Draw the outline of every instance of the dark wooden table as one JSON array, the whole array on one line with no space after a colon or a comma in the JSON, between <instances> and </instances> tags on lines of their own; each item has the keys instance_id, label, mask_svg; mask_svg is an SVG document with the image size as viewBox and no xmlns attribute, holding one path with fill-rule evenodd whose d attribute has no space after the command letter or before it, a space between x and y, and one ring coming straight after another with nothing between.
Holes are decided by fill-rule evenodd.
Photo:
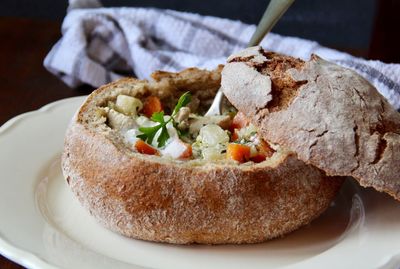
<instances>
[{"instance_id":1,"label":"dark wooden table","mask_svg":"<svg viewBox=\"0 0 400 269\"><path fill-rule=\"evenodd\" d=\"M0 18L0 57L1 61L0 68L0 125L15 116L24 112L35 110L50 102L60 99L75 96L87 94L91 91L91 87L85 87L78 89L71 89L58 79L52 75L44 68L42 63L45 56L53 45L60 38L60 23L51 21L42 21L27 19L5 18ZM14 269L22 267L8 260L0 255L0 269Z\"/></svg>"},{"instance_id":2,"label":"dark wooden table","mask_svg":"<svg viewBox=\"0 0 400 269\"><path fill-rule=\"evenodd\" d=\"M60 23L51 21L41 21L29 19L0 18L0 57L1 61L0 68L0 125L14 116L27 111L35 110L48 103L59 99L86 94L91 91L87 88L83 89L72 89L68 87L62 82L47 71L43 66L43 59L50 49L60 37Z\"/></svg>"},{"instance_id":3,"label":"dark wooden table","mask_svg":"<svg viewBox=\"0 0 400 269\"><path fill-rule=\"evenodd\" d=\"M9 119L21 113L37 109L50 102L60 99L75 96L88 94L93 90L89 87L82 87L78 89L70 89L58 79L45 70L42 63L45 56L50 49L60 37L60 22L12 18L0 18L0 101L0 126ZM399 16L393 13L398 9L380 8L381 16L378 17L370 51L365 51L346 49L342 49L355 55L380 59L390 62L399 62L399 36L395 27L399 25ZM0 269L14 269L22 267L0 256ZM397 4L398 1L391 1Z\"/></svg>"}]
</instances>

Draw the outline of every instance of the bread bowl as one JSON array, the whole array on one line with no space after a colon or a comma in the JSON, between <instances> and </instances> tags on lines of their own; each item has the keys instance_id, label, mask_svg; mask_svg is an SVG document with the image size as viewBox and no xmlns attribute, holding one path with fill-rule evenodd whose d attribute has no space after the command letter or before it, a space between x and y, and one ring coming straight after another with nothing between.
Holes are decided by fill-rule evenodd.
<instances>
[{"instance_id":1,"label":"bread bowl","mask_svg":"<svg viewBox=\"0 0 400 269\"><path fill-rule=\"evenodd\" d=\"M129 237L146 240L179 244L200 243L204 244L255 243L284 235L308 223L321 214L334 198L340 187L343 179L339 177L329 177L321 170L296 158L296 154L280 146L275 146L272 156L258 163L246 160L243 164L226 158L205 160L201 157L181 158L172 158L168 155L159 156L139 153L124 136L127 132L126 127L133 123L123 120L113 123L112 109L120 95L134 97L142 101L150 96L155 96L160 99L165 111L170 111L182 93L189 91L197 102L193 110L201 114L206 110L220 85L220 69L209 71L191 68L178 73L157 72L152 75L153 81L138 80L131 78L123 79L99 88L90 95L79 109L68 127L62 159L62 168L65 179L78 199L101 224L116 232ZM140 110L140 104L135 107Z\"/></svg>"}]
</instances>

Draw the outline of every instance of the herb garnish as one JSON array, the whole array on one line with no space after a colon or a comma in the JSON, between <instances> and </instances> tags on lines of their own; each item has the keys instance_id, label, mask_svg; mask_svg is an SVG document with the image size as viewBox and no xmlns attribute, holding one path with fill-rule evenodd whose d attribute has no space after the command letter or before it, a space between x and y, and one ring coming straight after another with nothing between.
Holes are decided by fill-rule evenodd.
<instances>
[{"instance_id":1,"label":"herb garnish","mask_svg":"<svg viewBox=\"0 0 400 269\"><path fill-rule=\"evenodd\" d=\"M157 139L158 147L164 147L166 142L170 137L167 128L167 124L172 121L172 122L175 127L177 123L175 122L174 118L181 108L187 105L191 100L191 96L190 92L185 92L179 99L174 109L170 118L166 122L164 119L164 111L153 113L151 120L160 124L150 127L140 127L138 130L144 133L136 136L149 144L152 144L154 138L157 132L161 129L161 132ZM177 133L182 135L179 132Z\"/></svg>"}]
</instances>

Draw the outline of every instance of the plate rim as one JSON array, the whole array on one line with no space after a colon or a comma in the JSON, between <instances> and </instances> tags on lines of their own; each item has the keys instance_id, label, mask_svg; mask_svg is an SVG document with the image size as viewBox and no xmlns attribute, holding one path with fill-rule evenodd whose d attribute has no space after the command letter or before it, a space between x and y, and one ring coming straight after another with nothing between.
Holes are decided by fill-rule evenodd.
<instances>
[{"instance_id":1,"label":"plate rim","mask_svg":"<svg viewBox=\"0 0 400 269\"><path fill-rule=\"evenodd\" d=\"M0 254L12 261L23 266L34 269L60 269L62 267L44 259L38 255L28 250L26 250L22 247L18 247L5 237L3 233L0 232ZM0 137L21 122L39 114L45 114L50 113L59 106L80 100L84 100L88 95L81 95L62 99L51 102L37 109L20 114L13 117L0 126ZM385 261L377 268L400 268L400 248L398 252L386 257Z\"/></svg>"},{"instance_id":2,"label":"plate rim","mask_svg":"<svg viewBox=\"0 0 400 269\"><path fill-rule=\"evenodd\" d=\"M12 243L5 239L4 235L0 232L0 254L6 258L16 263L29 268L36 269L57 269L61 267L53 265L41 258L37 255L33 253L22 248L16 246ZM47 104L35 110L29 111L15 116L8 120L0 126L0 136L1 136L12 128L21 121L38 114L49 113L58 106L79 99L83 99L87 95L81 95L83 96L78 96L66 98L54 101Z\"/></svg>"}]
</instances>

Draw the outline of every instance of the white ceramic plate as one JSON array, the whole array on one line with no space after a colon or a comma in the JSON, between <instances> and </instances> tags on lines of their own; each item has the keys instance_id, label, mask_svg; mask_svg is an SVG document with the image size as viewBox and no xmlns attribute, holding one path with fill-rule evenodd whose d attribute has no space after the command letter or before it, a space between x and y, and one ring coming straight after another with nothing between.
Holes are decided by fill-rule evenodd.
<instances>
[{"instance_id":1,"label":"white ceramic plate","mask_svg":"<svg viewBox=\"0 0 400 269\"><path fill-rule=\"evenodd\" d=\"M77 97L56 102L48 105L37 111L21 115L9 121L0 128L0 253L5 256L29 268L163 268L230 268L383 268L400 268L400 203L385 195L359 188L351 179L347 181L338 197L326 213L311 224L281 239L277 239L263 244L245 245L206 246L202 245L181 246L153 243L130 239L120 236L105 229L95 222L73 197L61 175L60 162L64 133L68 123L77 108L83 101L85 97Z\"/></svg>"}]
</instances>

